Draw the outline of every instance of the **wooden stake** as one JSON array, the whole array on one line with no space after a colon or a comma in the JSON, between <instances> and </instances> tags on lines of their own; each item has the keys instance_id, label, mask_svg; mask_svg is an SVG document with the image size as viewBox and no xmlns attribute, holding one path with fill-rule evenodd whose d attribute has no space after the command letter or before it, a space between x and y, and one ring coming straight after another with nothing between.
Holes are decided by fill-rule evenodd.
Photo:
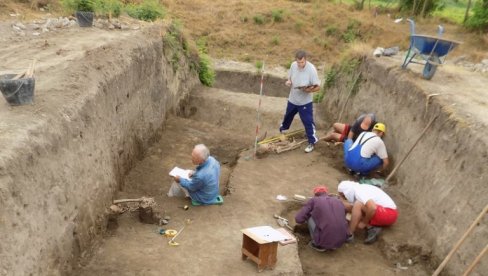
<instances>
[{"instance_id":1,"label":"wooden stake","mask_svg":"<svg viewBox=\"0 0 488 276\"><path fill-rule=\"evenodd\" d=\"M395 167L388 176L385 180L385 183L387 183L406 159L415 147L434 121L438 116L437 114L427 125L419 136L416 141L412 146L407 153L403 158Z\"/></svg>"},{"instance_id":2,"label":"wooden stake","mask_svg":"<svg viewBox=\"0 0 488 276\"><path fill-rule=\"evenodd\" d=\"M469 234L471 233L474 228L483 217L488 211L488 204L487 204L482 211L471 225L466 231L458 242L457 242L449 253L433 274L432 276L436 276L439 275L442 270L447 264L453 255L464 241ZM486 247L482 252L486 250Z\"/></svg>"},{"instance_id":3,"label":"wooden stake","mask_svg":"<svg viewBox=\"0 0 488 276\"><path fill-rule=\"evenodd\" d=\"M483 256L488 250L488 243L485 247L475 259L470 265L466 271L464 272L463 276L468 276L476 266L479 262Z\"/></svg>"}]
</instances>

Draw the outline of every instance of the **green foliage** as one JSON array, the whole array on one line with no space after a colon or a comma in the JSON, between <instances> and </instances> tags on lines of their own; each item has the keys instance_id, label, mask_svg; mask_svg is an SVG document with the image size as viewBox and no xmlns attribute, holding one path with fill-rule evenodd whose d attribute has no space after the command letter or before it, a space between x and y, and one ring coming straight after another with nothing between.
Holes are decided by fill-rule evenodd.
<instances>
[{"instance_id":1,"label":"green foliage","mask_svg":"<svg viewBox=\"0 0 488 276\"><path fill-rule=\"evenodd\" d=\"M332 26L328 26L325 30L325 34L328 36L335 36L337 35L339 30L338 29L336 25L330 25Z\"/></svg>"},{"instance_id":2,"label":"green foliage","mask_svg":"<svg viewBox=\"0 0 488 276\"><path fill-rule=\"evenodd\" d=\"M106 16L111 17L119 17L121 13L123 6L123 4L118 0L98 0L96 1L95 2L95 10L98 15Z\"/></svg>"},{"instance_id":3,"label":"green foliage","mask_svg":"<svg viewBox=\"0 0 488 276\"><path fill-rule=\"evenodd\" d=\"M256 61L255 65L258 70L259 71L263 69L263 64L264 66L263 61Z\"/></svg>"},{"instance_id":4,"label":"green foliage","mask_svg":"<svg viewBox=\"0 0 488 276\"><path fill-rule=\"evenodd\" d=\"M78 11L93 12L95 9L95 4L94 0L61 0L62 5L67 11L71 12Z\"/></svg>"},{"instance_id":5,"label":"green foliage","mask_svg":"<svg viewBox=\"0 0 488 276\"><path fill-rule=\"evenodd\" d=\"M344 59L343 59L340 65L340 71L347 75L351 75L353 73L358 69L362 62L362 59L356 58L346 58Z\"/></svg>"},{"instance_id":6,"label":"green foliage","mask_svg":"<svg viewBox=\"0 0 488 276\"><path fill-rule=\"evenodd\" d=\"M414 16L419 15L421 14L423 7L424 1L406 0L400 0L399 7L401 12L406 12L410 15L412 15L412 10ZM441 0L430 0L427 5L426 7L424 16L426 16L433 13L439 6L442 2ZM416 6L414 8L413 6L415 2Z\"/></svg>"},{"instance_id":7,"label":"green foliage","mask_svg":"<svg viewBox=\"0 0 488 276\"><path fill-rule=\"evenodd\" d=\"M300 32L302 30L304 23L302 21L298 20L297 22L296 20L294 27L297 32Z\"/></svg>"},{"instance_id":8,"label":"green foliage","mask_svg":"<svg viewBox=\"0 0 488 276\"><path fill-rule=\"evenodd\" d=\"M275 22L283 22L284 11L280 9L278 10L272 10L271 15L274 23Z\"/></svg>"},{"instance_id":9,"label":"green foliage","mask_svg":"<svg viewBox=\"0 0 488 276\"><path fill-rule=\"evenodd\" d=\"M201 83L207 86L212 86L215 80L215 72L212 67L211 64L209 56L207 54L199 53L200 60L198 69L199 77Z\"/></svg>"},{"instance_id":10,"label":"green foliage","mask_svg":"<svg viewBox=\"0 0 488 276\"><path fill-rule=\"evenodd\" d=\"M201 83L207 86L212 86L215 80L215 71L213 70L209 56L207 54L208 49L206 39L205 37L200 37L197 41L197 45L199 57L198 72Z\"/></svg>"},{"instance_id":11,"label":"green foliage","mask_svg":"<svg viewBox=\"0 0 488 276\"><path fill-rule=\"evenodd\" d=\"M276 45L275 46L280 44L280 40L279 36L273 36L271 43L272 45Z\"/></svg>"},{"instance_id":12,"label":"green foliage","mask_svg":"<svg viewBox=\"0 0 488 276\"><path fill-rule=\"evenodd\" d=\"M265 23L265 19L263 15L259 14L258 14L254 16L253 15L253 20L255 24L259 25L263 25Z\"/></svg>"},{"instance_id":13,"label":"green foliage","mask_svg":"<svg viewBox=\"0 0 488 276\"><path fill-rule=\"evenodd\" d=\"M346 30L342 35L343 42L350 43L354 41L359 37L360 37L360 30L359 28L361 24L360 21L353 19L351 20L350 20L347 26Z\"/></svg>"},{"instance_id":14,"label":"green foliage","mask_svg":"<svg viewBox=\"0 0 488 276\"><path fill-rule=\"evenodd\" d=\"M164 18L166 12L162 5L161 6L157 0L145 0L140 4L136 5L132 4L126 6L126 10L129 16L142 20L147 21L154 21L159 18Z\"/></svg>"},{"instance_id":15,"label":"green foliage","mask_svg":"<svg viewBox=\"0 0 488 276\"><path fill-rule=\"evenodd\" d=\"M324 77L324 83L321 89L318 93L314 94L313 99L314 103L321 103L328 89L333 87L335 85L338 73L338 72L335 66L334 66L329 69L329 70L325 72Z\"/></svg>"},{"instance_id":16,"label":"green foliage","mask_svg":"<svg viewBox=\"0 0 488 276\"><path fill-rule=\"evenodd\" d=\"M487 31L488 29L488 0L479 0L473 8L473 15L465 22L465 26L473 30Z\"/></svg>"}]
</instances>

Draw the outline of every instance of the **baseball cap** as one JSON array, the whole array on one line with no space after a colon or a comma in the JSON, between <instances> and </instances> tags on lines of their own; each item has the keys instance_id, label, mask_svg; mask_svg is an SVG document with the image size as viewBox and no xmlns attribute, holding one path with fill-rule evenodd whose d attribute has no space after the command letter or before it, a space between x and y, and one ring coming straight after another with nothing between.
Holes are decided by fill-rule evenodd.
<instances>
[{"instance_id":1,"label":"baseball cap","mask_svg":"<svg viewBox=\"0 0 488 276\"><path fill-rule=\"evenodd\" d=\"M318 186L314 188L313 191L314 194L323 193L328 193L328 191L327 187L323 186Z\"/></svg>"},{"instance_id":2,"label":"baseball cap","mask_svg":"<svg viewBox=\"0 0 488 276\"><path fill-rule=\"evenodd\" d=\"M382 123L376 123L373 128L373 130L382 131L380 132L386 133L386 126Z\"/></svg>"}]
</instances>

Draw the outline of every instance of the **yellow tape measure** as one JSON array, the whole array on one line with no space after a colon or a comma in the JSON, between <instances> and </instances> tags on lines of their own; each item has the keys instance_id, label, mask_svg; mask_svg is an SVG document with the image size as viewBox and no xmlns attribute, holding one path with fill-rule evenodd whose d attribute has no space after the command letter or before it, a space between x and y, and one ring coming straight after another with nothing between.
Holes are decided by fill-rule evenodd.
<instances>
[{"instance_id":1,"label":"yellow tape measure","mask_svg":"<svg viewBox=\"0 0 488 276\"><path fill-rule=\"evenodd\" d=\"M167 229L169 230L166 230L164 235L167 237L174 237L177 233L177 231L172 229Z\"/></svg>"}]
</instances>

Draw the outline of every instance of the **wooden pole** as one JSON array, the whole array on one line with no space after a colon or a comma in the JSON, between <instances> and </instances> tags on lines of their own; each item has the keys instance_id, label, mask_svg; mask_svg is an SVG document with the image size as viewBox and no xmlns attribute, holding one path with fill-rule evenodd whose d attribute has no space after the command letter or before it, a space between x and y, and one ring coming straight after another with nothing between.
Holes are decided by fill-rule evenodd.
<instances>
[{"instance_id":1,"label":"wooden pole","mask_svg":"<svg viewBox=\"0 0 488 276\"><path fill-rule=\"evenodd\" d=\"M466 231L460 239L454 246L446 257L433 274L432 276L436 276L439 275L442 270L447 264L453 255L464 241L466 238L472 231L478 223L484 216L488 211L488 204L487 204L482 211L471 225Z\"/></svg>"},{"instance_id":2,"label":"wooden pole","mask_svg":"<svg viewBox=\"0 0 488 276\"><path fill-rule=\"evenodd\" d=\"M435 117L431 119L431 120L423 130L421 134L419 136L416 141L412 146L407 153L403 158L395 167L388 176L385 180L386 184L387 183L406 159L410 154L415 147L434 121L438 116L437 114Z\"/></svg>"},{"instance_id":3,"label":"wooden pole","mask_svg":"<svg viewBox=\"0 0 488 276\"><path fill-rule=\"evenodd\" d=\"M476 266L484 255L488 250L488 243L485 247L479 254L475 259L469 266L465 272L464 272L463 276L468 276Z\"/></svg>"}]
</instances>

